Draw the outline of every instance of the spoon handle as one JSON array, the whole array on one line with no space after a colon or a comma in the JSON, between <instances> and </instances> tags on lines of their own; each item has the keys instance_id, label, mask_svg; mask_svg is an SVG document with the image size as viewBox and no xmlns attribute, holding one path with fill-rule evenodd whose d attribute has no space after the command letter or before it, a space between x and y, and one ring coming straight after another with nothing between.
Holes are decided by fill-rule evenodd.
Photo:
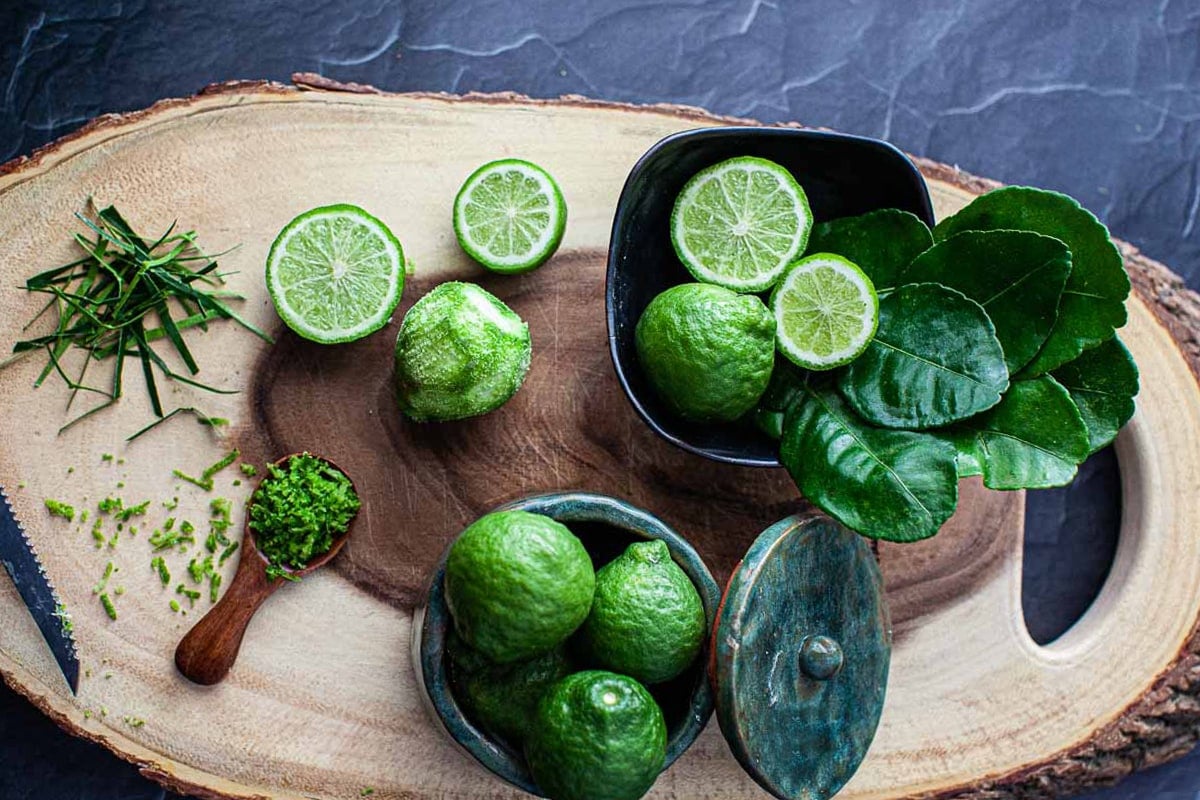
<instances>
[{"instance_id":1,"label":"spoon handle","mask_svg":"<svg viewBox=\"0 0 1200 800\"><path fill-rule=\"evenodd\" d=\"M237 571L224 596L181 640L175 652L175 662L179 671L192 682L202 685L214 685L225 678L236 659L248 624L260 606L282 583L281 579L269 579L266 574L265 564L251 545L243 550Z\"/></svg>"}]
</instances>

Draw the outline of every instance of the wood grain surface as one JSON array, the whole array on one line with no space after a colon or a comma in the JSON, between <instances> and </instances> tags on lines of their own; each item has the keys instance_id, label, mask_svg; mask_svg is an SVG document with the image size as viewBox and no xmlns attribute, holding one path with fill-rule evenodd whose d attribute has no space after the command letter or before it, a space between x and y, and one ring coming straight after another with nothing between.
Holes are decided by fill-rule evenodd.
<instances>
[{"instance_id":1,"label":"wood grain surface","mask_svg":"<svg viewBox=\"0 0 1200 800\"><path fill-rule=\"evenodd\" d=\"M580 488L623 497L657 514L696 544L720 582L759 532L801 506L786 474L714 464L675 450L644 428L619 391L609 360L603 310L604 263L613 210L625 176L642 151L672 131L727 122L691 108L621 106L574 98L546 102L513 96L390 95L298 77L299 89L269 84L231 84L125 116L100 118L81 132L0 169L0 347L7 350L37 302L14 288L26 274L69 258L73 215L89 196L116 204L136 225L157 230L177 218L212 251L242 245L221 260L249 318L278 334L274 348L228 324L189 338L206 381L242 392L222 398L178 390L163 401L169 406L197 403L232 422L219 436L182 418L128 446L123 441L150 413L134 375L122 404L59 436L67 392L59 385L29 388L38 366L32 359L0 374L0 485L13 489L13 503L73 617L85 673L78 697L71 696L11 584L0 580L0 675L66 729L102 743L165 785L204 797L352 798L369 785L378 797L507 797L515 794L455 751L426 716L407 655L411 613L429 569L450 537L484 510L525 493ZM1199 302L1166 269L1125 248L1136 291L1124 336L1143 373L1138 412L1118 442L1124 493L1122 535L1113 572L1092 610L1058 642L1039 648L1024 630L1020 602L1023 495L990 492L964 481L959 513L936 539L879 549L897 639L883 719L874 745L843 797L1045 796L1073 791L1181 753L1196 738L1200 596L1200 513L1192 501L1200 488ZM512 305L530 324L535 355L528 381L512 402L489 416L448 426L403 422L390 395L391 353L397 323L360 343L332 348L313 346L281 330L262 285L261 268L273 235L297 212L332 201L358 203L391 225L414 263L400 313L436 283L453 277L477 281ZM184 617L167 607L174 595L153 573L144 532L97 551L86 528L47 517L44 497L85 505L110 494L155 502L144 529L168 515L157 501L179 496L178 515L203 526L211 496L245 499L251 487L224 471L213 496L177 481L170 471L197 472L235 445L254 465L303 448L331 457L352 476L365 500L355 534L331 567L276 593L250 625L239 660L223 684L201 689L180 678L171 662L174 645L209 604L205 597ZM563 188L571 215L561 251L544 269L518 279L487 276L457 249L449 217L452 198L464 178L483 161L516 154L546 166ZM656 785L654 797L686 798L763 796L732 758L714 723ZM939 215L951 212L989 185L946 166L922 162ZM91 590L110 559L119 567L118 621L108 621ZM174 555L171 569L182 576L187 557Z\"/></svg>"}]
</instances>

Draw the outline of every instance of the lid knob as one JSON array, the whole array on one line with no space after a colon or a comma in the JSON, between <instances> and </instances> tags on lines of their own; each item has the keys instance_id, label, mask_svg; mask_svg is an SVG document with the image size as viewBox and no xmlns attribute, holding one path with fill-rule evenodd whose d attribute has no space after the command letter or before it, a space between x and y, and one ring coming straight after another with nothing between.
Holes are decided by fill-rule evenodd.
<instances>
[{"instance_id":1,"label":"lid knob","mask_svg":"<svg viewBox=\"0 0 1200 800\"><path fill-rule=\"evenodd\" d=\"M808 635L802 640L799 656L799 661L802 672L809 678L819 681L826 681L837 675L843 667L844 657L842 649L838 642L829 636L821 635Z\"/></svg>"}]
</instances>

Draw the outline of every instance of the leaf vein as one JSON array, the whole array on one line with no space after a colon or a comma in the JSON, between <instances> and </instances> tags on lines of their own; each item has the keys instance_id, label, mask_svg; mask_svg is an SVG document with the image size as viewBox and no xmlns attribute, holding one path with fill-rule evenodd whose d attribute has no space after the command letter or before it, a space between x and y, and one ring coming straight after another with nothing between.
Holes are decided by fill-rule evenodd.
<instances>
[{"instance_id":1,"label":"leaf vein","mask_svg":"<svg viewBox=\"0 0 1200 800\"><path fill-rule=\"evenodd\" d=\"M956 370L946 365L931 360L906 350L899 346L890 343L878 337L877 335L874 341L882 346L920 362L962 378L985 388L995 390L995 387L980 380L968 374Z\"/></svg>"},{"instance_id":2,"label":"leaf vein","mask_svg":"<svg viewBox=\"0 0 1200 800\"><path fill-rule=\"evenodd\" d=\"M900 487L932 522L934 518L933 514L912 491L895 470L878 456L870 446L856 434L854 430L844 418L835 411L818 395L810 391L810 395L837 421L842 429L878 464L887 472Z\"/></svg>"}]
</instances>

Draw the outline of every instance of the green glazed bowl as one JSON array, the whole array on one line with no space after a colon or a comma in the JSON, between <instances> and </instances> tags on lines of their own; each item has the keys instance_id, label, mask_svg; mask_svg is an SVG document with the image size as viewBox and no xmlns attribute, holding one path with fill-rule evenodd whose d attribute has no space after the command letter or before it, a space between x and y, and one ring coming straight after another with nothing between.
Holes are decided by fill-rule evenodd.
<instances>
[{"instance_id":1,"label":"green glazed bowl","mask_svg":"<svg viewBox=\"0 0 1200 800\"><path fill-rule=\"evenodd\" d=\"M710 632L720 600L720 590L700 556L687 541L655 516L626 502L607 496L583 492L563 492L526 497L503 505L493 510L519 510L546 515L568 526L585 545L597 570L622 553L630 543L659 538L666 543L675 561L691 579L702 599ZM466 716L451 692L445 647L452 623L442 587L448 546L430 578L425 599L414 615L411 644L414 667L428 709L452 740L492 773L524 791L541 795L531 776L523 754L510 743L485 733ZM690 668L672 681L649 688L663 710L668 729L665 771L696 739L713 713L713 699L706 672L710 637L706 636L704 648Z\"/></svg>"}]
</instances>

